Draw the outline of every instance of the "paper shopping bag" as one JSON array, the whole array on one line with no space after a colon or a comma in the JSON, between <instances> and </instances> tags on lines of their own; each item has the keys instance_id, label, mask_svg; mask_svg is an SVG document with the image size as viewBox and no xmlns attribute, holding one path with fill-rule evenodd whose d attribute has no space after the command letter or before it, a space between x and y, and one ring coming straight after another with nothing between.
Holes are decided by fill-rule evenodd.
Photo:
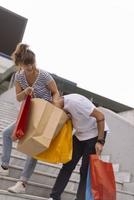
<instances>
[{"instance_id":1,"label":"paper shopping bag","mask_svg":"<svg viewBox=\"0 0 134 200\"><path fill-rule=\"evenodd\" d=\"M12 134L12 140L14 140L14 141L18 139L21 139L24 135L26 131L26 128L29 114L30 108L31 97L29 94L22 103L21 106L17 119L16 123L15 128Z\"/></svg>"},{"instance_id":2,"label":"paper shopping bag","mask_svg":"<svg viewBox=\"0 0 134 200\"><path fill-rule=\"evenodd\" d=\"M61 109L55 106L51 103L43 99L37 98L33 98L31 101L29 118L25 136L18 142L17 149L22 152L30 156L35 156L43 151L48 148L52 140L58 133L61 129L68 118L66 113Z\"/></svg>"},{"instance_id":3,"label":"paper shopping bag","mask_svg":"<svg viewBox=\"0 0 134 200\"><path fill-rule=\"evenodd\" d=\"M65 163L71 160L72 158L72 125L71 120L68 120L65 124L61 130L57 135L52 141L48 149L47 149L41 153L34 157L35 159L51 163Z\"/></svg>"},{"instance_id":4,"label":"paper shopping bag","mask_svg":"<svg viewBox=\"0 0 134 200\"><path fill-rule=\"evenodd\" d=\"M90 155L89 162L89 169L87 178L86 195L86 200L116 200L116 187L114 174L113 170L112 163L108 163L101 160L99 158L97 155Z\"/></svg>"}]
</instances>

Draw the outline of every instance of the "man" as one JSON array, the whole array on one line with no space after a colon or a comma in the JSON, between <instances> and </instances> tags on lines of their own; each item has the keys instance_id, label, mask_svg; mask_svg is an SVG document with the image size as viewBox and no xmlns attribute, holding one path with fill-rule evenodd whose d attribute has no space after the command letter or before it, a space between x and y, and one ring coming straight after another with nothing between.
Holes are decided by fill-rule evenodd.
<instances>
[{"instance_id":1,"label":"man","mask_svg":"<svg viewBox=\"0 0 134 200\"><path fill-rule=\"evenodd\" d=\"M59 107L64 109L65 111L71 115L73 126L76 130L75 134L73 136L73 151L72 160L67 163L63 165L56 180L55 184L50 195L50 196L49 200L61 200L61 195L65 188L73 171L77 164L80 159L82 157L82 161L80 169L80 180L77 192L76 199L77 200L84 200L85 198L85 192L87 172L89 160L89 155L97 153L99 155L101 154L105 140L106 133L108 130L108 128L106 124L104 114L98 110L95 106L90 100L83 96L78 94L70 94L59 98L56 102L55 100L55 105Z\"/></svg>"}]
</instances>

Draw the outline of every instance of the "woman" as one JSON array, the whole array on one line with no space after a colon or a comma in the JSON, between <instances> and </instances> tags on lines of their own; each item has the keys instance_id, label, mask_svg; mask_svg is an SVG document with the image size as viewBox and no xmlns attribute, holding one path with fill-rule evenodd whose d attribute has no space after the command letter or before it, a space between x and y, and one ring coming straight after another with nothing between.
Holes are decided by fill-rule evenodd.
<instances>
[{"instance_id":1,"label":"woman","mask_svg":"<svg viewBox=\"0 0 134 200\"><path fill-rule=\"evenodd\" d=\"M28 45L24 44L18 44L15 50L12 55L12 58L15 64L19 69L15 76L15 80L16 96L17 100L20 101L24 100L27 95L31 95L32 97L41 98L51 102L53 102L59 97L59 93L55 82L51 75L47 72L37 68L36 65L36 60L34 52L30 50ZM15 122L11 126L4 130L3 135L3 144L2 163L0 169L0 175L8 175L9 173L9 164L12 146L12 140L11 138L12 132L15 126ZM25 187L26 183L32 174L36 165L37 162L38 161L30 157L28 157L26 161L25 165L20 178L20 181L16 183L16 185L8 189L10 191L16 193L25 192Z\"/></svg>"}]
</instances>

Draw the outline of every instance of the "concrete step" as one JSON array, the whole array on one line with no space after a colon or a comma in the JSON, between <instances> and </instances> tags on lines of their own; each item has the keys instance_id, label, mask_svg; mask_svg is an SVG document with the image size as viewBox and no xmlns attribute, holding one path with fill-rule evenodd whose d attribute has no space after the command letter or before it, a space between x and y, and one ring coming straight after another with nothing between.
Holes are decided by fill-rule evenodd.
<instances>
[{"instance_id":1,"label":"concrete step","mask_svg":"<svg viewBox=\"0 0 134 200\"><path fill-rule=\"evenodd\" d=\"M52 164L39 161L36 167L36 170L39 172L50 174L52 174L55 176L52 178L55 178L59 172L60 169L62 165L60 164ZM113 164L117 186L118 189L122 189L122 184L125 180L125 182L129 182L131 176L129 172L119 172L119 164ZM11 165L20 166L22 166L23 167L25 163L26 155L16 150L16 143L14 143L13 146L12 154L11 159ZM77 186L79 178L79 173L80 161L79 163L76 167L76 168L72 174L71 178L72 180L72 181L76 182L75 186L69 186L69 188L75 188L76 190ZM110 156L108 155L102 155L101 158L103 160L106 162L109 162L110 158ZM0 141L0 157L1 155L2 141ZM17 172L16 172L17 174L21 173L21 169ZM14 176L17 178L19 178L19 174L18 177ZM72 185L74 185L73 182ZM12 171L13 173L13 170Z\"/></svg>"},{"instance_id":2,"label":"concrete step","mask_svg":"<svg viewBox=\"0 0 134 200\"><path fill-rule=\"evenodd\" d=\"M44 198L36 196L24 194L17 194L11 193L5 190L0 190L0 200L47 200L47 198Z\"/></svg>"},{"instance_id":3,"label":"concrete step","mask_svg":"<svg viewBox=\"0 0 134 200\"><path fill-rule=\"evenodd\" d=\"M53 186L53 185L55 182L57 176L56 172L55 174L53 173L54 174L47 172L41 172L37 170L35 170L30 179L30 181L35 182L40 184L44 184L48 185ZM76 192L78 186L79 180L79 176L77 177L71 177L67 185L66 189L69 191ZM18 166L10 166L9 176L14 178L19 179L23 168Z\"/></svg>"},{"instance_id":4,"label":"concrete step","mask_svg":"<svg viewBox=\"0 0 134 200\"><path fill-rule=\"evenodd\" d=\"M13 152L15 152L15 155L20 155L24 156L26 154L23 154L23 153L16 150L17 142L13 142ZM106 162L110 162L110 155L101 155L100 159L101 157L101 161L102 160ZM3 145L2 136L0 133L0 146L2 146ZM78 167L81 163L81 159L78 163Z\"/></svg>"},{"instance_id":5,"label":"concrete step","mask_svg":"<svg viewBox=\"0 0 134 200\"><path fill-rule=\"evenodd\" d=\"M129 192L120 190L119 191L118 189L117 194L116 200L134 200L134 193Z\"/></svg>"},{"instance_id":6,"label":"concrete step","mask_svg":"<svg viewBox=\"0 0 134 200\"><path fill-rule=\"evenodd\" d=\"M62 165L60 164L52 164L39 161L38 160L35 170L39 171L43 173L55 174L56 175L58 174L60 169ZM21 166L22 170L23 169L25 162L26 157L25 156L21 156L12 154L11 157L10 162L10 166ZM72 178L76 180L79 180L79 170L77 169L79 167L76 167L76 169L73 171ZM0 152L0 158L1 156L1 150Z\"/></svg>"},{"instance_id":7,"label":"concrete step","mask_svg":"<svg viewBox=\"0 0 134 200\"><path fill-rule=\"evenodd\" d=\"M123 186L123 184L119 182L116 182L116 190L119 191L117 190L122 190Z\"/></svg>"},{"instance_id":8,"label":"concrete step","mask_svg":"<svg viewBox=\"0 0 134 200\"><path fill-rule=\"evenodd\" d=\"M30 179L30 181L34 182L36 181L37 183L53 185L57 176L57 173L54 172L54 168L53 171L53 173L49 173L49 170L44 172L42 172L38 171L38 167L37 170L36 169ZM73 173L68 184L66 188L70 191L74 191L74 193L77 189L79 180L79 174L75 173ZM12 177L19 179L21 172L23 168L21 167L11 165L10 168L10 174L8 174ZM116 182L116 189L118 190L122 190L123 184L120 182Z\"/></svg>"},{"instance_id":9,"label":"concrete step","mask_svg":"<svg viewBox=\"0 0 134 200\"><path fill-rule=\"evenodd\" d=\"M14 185L17 180L18 179L16 179L9 177L0 177L0 188L1 188L0 193L0 197L2 196L1 200L19 200L28 199L35 200L33 199L42 200L47 200L44 197L48 198L51 191L52 187L47 185L35 183L30 181L28 184L26 192L26 196L25 194L14 194L6 192L5 191L7 188L13 185ZM134 200L134 193L129 192L125 191L117 190L117 200ZM66 190L65 190L62 196L62 200L73 200L75 196L75 193L70 192ZM8 193L11 197L10 199L8 195ZM2 193L1 191L5 190ZM6 198L5 196L6 194ZM15 198L16 197L18 198Z\"/></svg>"},{"instance_id":10,"label":"concrete step","mask_svg":"<svg viewBox=\"0 0 134 200\"><path fill-rule=\"evenodd\" d=\"M17 155L23 157L27 158L26 157L26 155L21 152L17 151L16 148L17 143L15 141L13 144L12 151L12 155ZM110 162L110 155L101 155L100 159L106 162ZM114 164L113 163L114 171L119 171L119 164ZM2 143L3 145L2 141L2 138L0 135L0 152L2 152ZM77 165L77 169L79 169L81 162L81 160L80 160ZM43 161L42 163L44 163Z\"/></svg>"},{"instance_id":11,"label":"concrete step","mask_svg":"<svg viewBox=\"0 0 134 200\"><path fill-rule=\"evenodd\" d=\"M115 175L116 181L120 183L123 183L128 182L126 183L131 182L131 173L129 172L116 172L114 173Z\"/></svg>"},{"instance_id":12,"label":"concrete step","mask_svg":"<svg viewBox=\"0 0 134 200\"><path fill-rule=\"evenodd\" d=\"M51 193L52 186L47 185L43 184L40 184L35 182L29 181L27 186L26 189L26 194L36 196L48 198L50 193ZM4 177L0 176L0 189L3 190L7 190L8 187L10 187L16 183L19 180L11 177ZM73 200L75 196L75 192L71 192L66 189L65 188L65 192L64 190L62 197L62 200Z\"/></svg>"},{"instance_id":13,"label":"concrete step","mask_svg":"<svg viewBox=\"0 0 134 200\"><path fill-rule=\"evenodd\" d=\"M55 175L57 175L58 174L60 169L62 165L60 164L52 164L39 161L38 161L37 165L35 169L35 170L45 173L45 172L48 173ZM20 155L16 155L12 154L10 163L12 163L9 165L13 166L12 165L18 166L22 166L23 169L25 162L25 157L26 159L25 155L24 155L20 157ZM79 166L76 166L76 168L73 172L71 177L73 177L71 178L78 181L79 179ZM117 172L115 170L115 177L118 184L119 181L119 184L123 182L119 179L121 173L119 172ZM122 180L124 179L124 174L123 172L123 176ZM1 150L0 152L0 157L1 155ZM118 174L118 173L119 173L119 177ZM14 151L13 153L15 153ZM113 165L114 167L114 164ZM115 165L116 167L116 164Z\"/></svg>"},{"instance_id":14,"label":"concrete step","mask_svg":"<svg viewBox=\"0 0 134 200\"><path fill-rule=\"evenodd\" d=\"M113 166L113 171L115 172L119 172L119 164L118 163L114 163Z\"/></svg>"},{"instance_id":15,"label":"concrete step","mask_svg":"<svg viewBox=\"0 0 134 200\"><path fill-rule=\"evenodd\" d=\"M14 163L14 159L13 158L15 158L15 163L16 161L16 159L18 159L18 163L20 161L19 165L24 166L26 157L28 156L16 150L16 143L13 143L12 151L11 153L12 159L11 157L11 163ZM38 161L39 166L40 165L43 165L44 168L44 165L56 167L61 168L62 164L53 164L40 161ZM0 155L1 157L2 149L2 142L0 139ZM79 170L79 166L80 164L76 166L77 172Z\"/></svg>"},{"instance_id":16,"label":"concrete step","mask_svg":"<svg viewBox=\"0 0 134 200\"><path fill-rule=\"evenodd\" d=\"M35 172L32 177L31 180L28 185L27 190L27 194L31 194L40 196L41 197L43 196L48 197L51 191L52 183L53 183L56 176L61 167L61 164L57 165L41 162L39 161L36 168ZM117 184L117 200L134 200L134 194L126 191L122 191L122 183L123 181L127 182L130 181L130 173L120 173L122 172L116 173L119 169L119 165L115 163L114 167L115 175L120 174L118 175ZM6 189L11 186L15 184L18 179L15 179L19 178L20 172L22 169L22 167L15 166L11 165L10 170L10 176L15 176L15 178L10 177L0 177L0 188L5 190ZM73 183L73 178L74 178L74 184L73 188L72 188L68 186L65 191L63 195L63 199L66 200L71 200L74 198L75 194L76 188L75 188L78 182L76 177L77 177L79 173L78 172L79 166L78 164L78 169L75 170L73 174L76 174L75 177L71 177ZM16 151L16 145L14 142L12 154L11 161L12 164L16 164L20 166L24 166L26 156L20 152ZM105 155L107 156L102 158L103 160L109 162L109 156ZM47 183L41 180L43 180L42 176L44 176L44 179L47 178ZM50 173L55 175L50 177ZM40 180L38 184L37 180ZM1 150L1 147L2 143L1 143L0 148ZM34 181L36 180L36 184ZM37 191L38 189L38 193L37 195Z\"/></svg>"},{"instance_id":17,"label":"concrete step","mask_svg":"<svg viewBox=\"0 0 134 200\"><path fill-rule=\"evenodd\" d=\"M17 155L21 157L26 158L26 155L16 150L16 145L17 145L15 141L13 144L12 151L12 155ZM101 155L101 160L105 161L106 162L110 162L110 155ZM117 172L119 171L119 164L113 164L114 171ZM1 141L2 136L0 136L0 154L2 151L2 139ZM78 171L80 167L81 161L82 160L80 160L77 165L76 167L76 171ZM61 164L57 165L58 164L52 166L57 166L61 167ZM44 163L46 162L42 162L38 161L40 163Z\"/></svg>"},{"instance_id":18,"label":"concrete step","mask_svg":"<svg viewBox=\"0 0 134 200\"><path fill-rule=\"evenodd\" d=\"M100 159L106 162L110 162L110 155L102 155L101 154Z\"/></svg>"},{"instance_id":19,"label":"concrete step","mask_svg":"<svg viewBox=\"0 0 134 200\"><path fill-rule=\"evenodd\" d=\"M30 179L30 181L35 182L42 184L47 184L53 186L54 183L56 179L57 175L58 174L54 174L46 172L41 172L37 170L35 170ZM66 187L67 190L69 191L76 192L78 187L79 180L79 176L75 176L75 178L73 174L72 175ZM18 166L15 166L11 165L10 167L9 176L14 178L19 179L20 177L21 172L23 168ZM123 184L119 182L116 182L116 188L122 190Z\"/></svg>"},{"instance_id":20,"label":"concrete step","mask_svg":"<svg viewBox=\"0 0 134 200\"><path fill-rule=\"evenodd\" d=\"M38 162L36 168L39 171L44 172L48 172L52 174L58 174L60 169L62 165L60 164L52 164L39 161ZM26 155L19 152L15 149L16 144L14 144L14 146L12 150L11 161L10 160L11 165L16 165L24 167L26 156ZM130 182L130 180L131 176L129 172L125 173L127 172L119 172L119 164L113 164L113 166L115 173L116 182L119 183L126 182ZM72 175L72 179L73 178L77 180L79 180L79 167L81 166L77 165ZM2 146L1 145L3 144L0 144L0 155L1 157L1 153L2 149L1 151Z\"/></svg>"},{"instance_id":21,"label":"concrete step","mask_svg":"<svg viewBox=\"0 0 134 200\"><path fill-rule=\"evenodd\" d=\"M123 184L123 188L121 189L134 193L134 182L129 182L131 183L125 183Z\"/></svg>"}]
</instances>

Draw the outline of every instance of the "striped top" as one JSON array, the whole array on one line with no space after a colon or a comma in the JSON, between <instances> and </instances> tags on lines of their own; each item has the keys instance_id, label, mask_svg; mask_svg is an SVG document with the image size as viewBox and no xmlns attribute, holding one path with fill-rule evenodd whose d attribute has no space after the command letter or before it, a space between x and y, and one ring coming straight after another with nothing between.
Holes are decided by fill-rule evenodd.
<instances>
[{"instance_id":1,"label":"striped top","mask_svg":"<svg viewBox=\"0 0 134 200\"><path fill-rule=\"evenodd\" d=\"M35 81L32 86L34 89L33 94L34 92L34 97L39 98L46 99L44 100L52 101L52 97L51 92L48 88L47 85L48 87L49 82L53 80L52 76L47 72L42 70L39 70L39 73ZM29 88L29 85L26 78L25 74L23 70L22 70L18 72L16 72L15 77L15 81L19 82L20 85L23 90L27 88L28 86Z\"/></svg>"}]
</instances>

